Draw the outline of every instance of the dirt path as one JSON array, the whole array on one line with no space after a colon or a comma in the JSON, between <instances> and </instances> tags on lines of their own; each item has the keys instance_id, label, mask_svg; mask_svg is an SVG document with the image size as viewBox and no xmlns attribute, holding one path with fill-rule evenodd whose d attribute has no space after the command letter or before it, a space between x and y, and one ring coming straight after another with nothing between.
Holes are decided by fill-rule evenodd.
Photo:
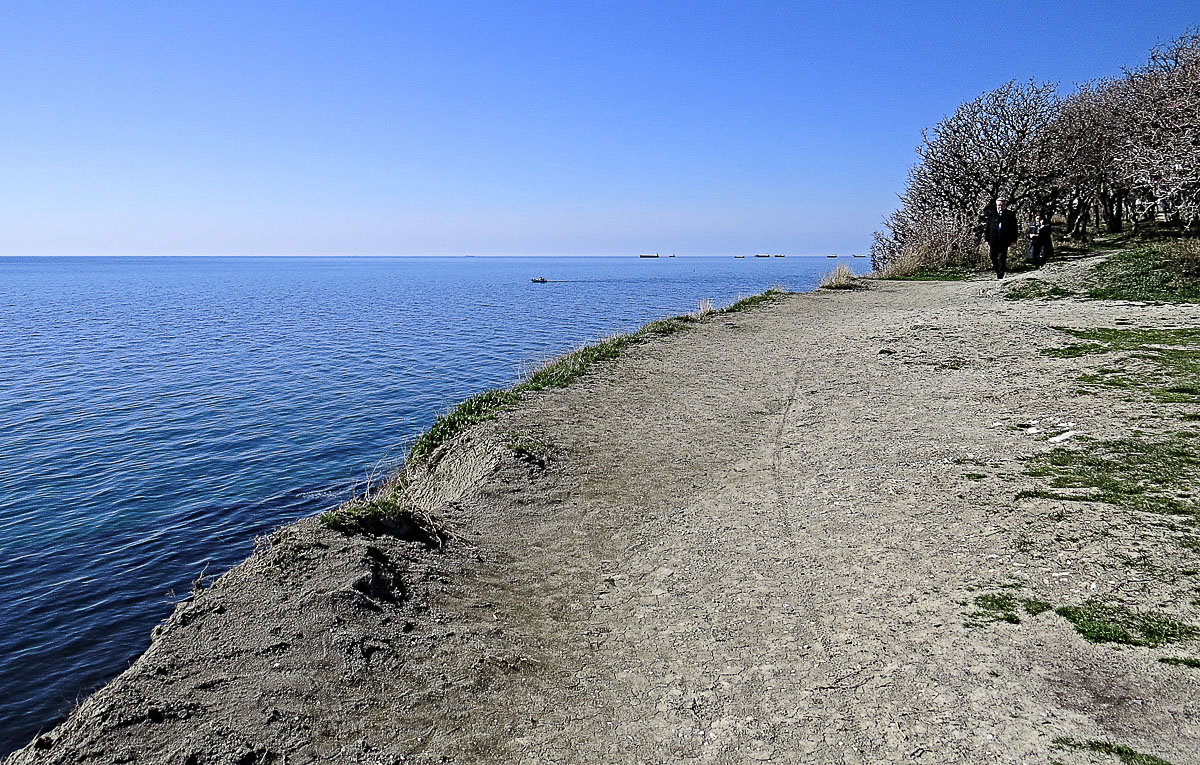
<instances>
[{"instance_id":1,"label":"dirt path","mask_svg":"<svg viewBox=\"0 0 1200 765\"><path fill-rule=\"evenodd\" d=\"M1104 505L1015 498L1036 483L1021 460L1052 447L1029 423L1056 424L1095 439L1164 428L1163 410L1115 394L1079 395L1074 381L1095 359L1050 359L1038 351L1066 342L1055 326L1200 326L1198 307L1000 299L993 281L878 284L870 292L804 294L743 313L716 316L679 334L639 345L569 388L539 394L457 443L442 462L428 501L456 535L441 552L395 539L346 538L307 522L281 532L253 557L176 613L138 665L80 707L69 721L9 762L281 763L336 762L652 763L1116 762L1114 755L1054 746L1056 737L1109 742L1180 764L1200 762L1200 670L1158 663L1159 656L1195 655L1196 643L1156 648L1089 643L1053 611L967 628L977 594L1001 590L1059 605L1102 597L1200 622L1193 583L1173 569L1187 552L1165 541L1172 531ZM1158 569L1128 567L1129 554L1154 547ZM545 445L546 465L523 459L513 444ZM1065 280L1085 264L1054 266Z\"/></svg>"}]
</instances>

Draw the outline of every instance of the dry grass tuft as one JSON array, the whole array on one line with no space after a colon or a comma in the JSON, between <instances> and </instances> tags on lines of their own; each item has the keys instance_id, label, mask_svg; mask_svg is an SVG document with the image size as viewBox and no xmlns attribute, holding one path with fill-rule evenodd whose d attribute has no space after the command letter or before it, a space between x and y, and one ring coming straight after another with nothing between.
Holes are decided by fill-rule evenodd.
<instances>
[{"instance_id":1,"label":"dry grass tuft","mask_svg":"<svg viewBox=\"0 0 1200 765\"><path fill-rule=\"evenodd\" d=\"M925 259L921 253L909 250L896 257L888 260L876 272L878 277L884 279L892 279L908 277L926 269Z\"/></svg>"},{"instance_id":2,"label":"dry grass tuft","mask_svg":"<svg viewBox=\"0 0 1200 765\"><path fill-rule=\"evenodd\" d=\"M849 267L843 264L839 264L835 269L824 276L818 286L823 289L848 289L852 290L857 289L866 289L867 285L862 280L855 276Z\"/></svg>"},{"instance_id":3,"label":"dry grass tuft","mask_svg":"<svg viewBox=\"0 0 1200 765\"><path fill-rule=\"evenodd\" d=\"M701 319L715 312L715 308L711 299L705 298L699 301L698 309L690 313L689 316L694 319Z\"/></svg>"}]
</instances>

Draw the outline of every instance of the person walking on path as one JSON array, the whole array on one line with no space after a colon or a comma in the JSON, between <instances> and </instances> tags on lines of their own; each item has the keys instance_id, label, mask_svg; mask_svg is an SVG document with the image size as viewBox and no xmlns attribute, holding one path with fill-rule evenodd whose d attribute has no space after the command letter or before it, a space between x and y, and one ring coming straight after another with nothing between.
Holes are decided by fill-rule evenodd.
<instances>
[{"instance_id":1,"label":"person walking on path","mask_svg":"<svg viewBox=\"0 0 1200 765\"><path fill-rule=\"evenodd\" d=\"M1037 268L1041 268L1053 254L1052 231L1050 223L1045 216L1038 214L1028 231L1030 241L1027 258Z\"/></svg>"},{"instance_id":2,"label":"person walking on path","mask_svg":"<svg viewBox=\"0 0 1200 765\"><path fill-rule=\"evenodd\" d=\"M986 221L984 237L989 246L991 261L998 279L1002 279L1007 269L1007 255L1009 247L1016 241L1019 235L1017 222L1015 214L1008 207L1008 200L1003 197L996 199L994 211L990 211Z\"/></svg>"}]
</instances>

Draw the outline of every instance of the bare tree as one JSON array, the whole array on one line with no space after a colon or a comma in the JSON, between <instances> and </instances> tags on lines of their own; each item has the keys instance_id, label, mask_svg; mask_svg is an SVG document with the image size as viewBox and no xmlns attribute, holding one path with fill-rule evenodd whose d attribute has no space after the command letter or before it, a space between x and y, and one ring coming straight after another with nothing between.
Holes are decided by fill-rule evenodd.
<instances>
[{"instance_id":1,"label":"bare tree","mask_svg":"<svg viewBox=\"0 0 1200 765\"><path fill-rule=\"evenodd\" d=\"M959 107L954 114L923 134L924 141L918 152L922 161L911 174L905 201L922 207L929 203L962 212L979 212L991 206L1003 194L1014 205L1044 204L1057 178L1056 155L1046 144L1046 130L1057 115L1058 103L1055 84L1012 81Z\"/></svg>"},{"instance_id":2,"label":"bare tree","mask_svg":"<svg viewBox=\"0 0 1200 765\"><path fill-rule=\"evenodd\" d=\"M974 263L978 257L979 220L1002 194L1013 203L1030 209L1047 207L1059 196L1060 156L1048 142L1048 128L1056 117L1059 103L1054 84L1022 83L1012 81L963 105L936 126L923 132L923 142L918 151L921 161L911 169L901 209L885 222L888 231L877 234L871 255L877 267L922 253L929 264Z\"/></svg>"},{"instance_id":3,"label":"bare tree","mask_svg":"<svg viewBox=\"0 0 1200 765\"><path fill-rule=\"evenodd\" d=\"M1128 112L1129 90L1124 80L1108 80L1085 84L1061 102L1057 117L1047 129L1047 143L1057 156L1052 163L1058 173L1059 205L1065 216L1067 234L1079 237L1085 236L1090 211L1094 206L1099 208L1109 232L1120 232L1130 185L1114 165L1116 154L1127 141L1126 121Z\"/></svg>"},{"instance_id":4,"label":"bare tree","mask_svg":"<svg viewBox=\"0 0 1200 765\"><path fill-rule=\"evenodd\" d=\"M1200 31L1192 31L1167 45L1152 51L1149 62L1141 68L1127 73L1125 85L1127 89L1126 139L1114 156L1114 165L1133 187L1144 211L1152 209L1175 214L1187 225L1200 221Z\"/></svg>"}]
</instances>

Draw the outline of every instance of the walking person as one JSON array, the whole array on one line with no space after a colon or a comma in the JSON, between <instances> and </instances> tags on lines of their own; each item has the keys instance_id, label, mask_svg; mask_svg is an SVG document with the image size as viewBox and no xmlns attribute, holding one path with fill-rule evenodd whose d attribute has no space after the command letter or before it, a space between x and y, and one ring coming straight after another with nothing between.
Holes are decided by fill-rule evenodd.
<instances>
[{"instance_id":1,"label":"walking person","mask_svg":"<svg viewBox=\"0 0 1200 765\"><path fill-rule=\"evenodd\" d=\"M1031 261L1035 268L1041 268L1053 254L1052 229L1046 216L1038 214L1028 230L1028 235L1030 240L1027 259Z\"/></svg>"},{"instance_id":2,"label":"walking person","mask_svg":"<svg viewBox=\"0 0 1200 765\"><path fill-rule=\"evenodd\" d=\"M1015 214L1008 207L1008 200L1002 196L996 200L994 211L990 211L986 221L984 237L989 246L992 265L998 279L1002 279L1007 269L1007 258L1008 250L1019 237L1018 226Z\"/></svg>"}]
</instances>

